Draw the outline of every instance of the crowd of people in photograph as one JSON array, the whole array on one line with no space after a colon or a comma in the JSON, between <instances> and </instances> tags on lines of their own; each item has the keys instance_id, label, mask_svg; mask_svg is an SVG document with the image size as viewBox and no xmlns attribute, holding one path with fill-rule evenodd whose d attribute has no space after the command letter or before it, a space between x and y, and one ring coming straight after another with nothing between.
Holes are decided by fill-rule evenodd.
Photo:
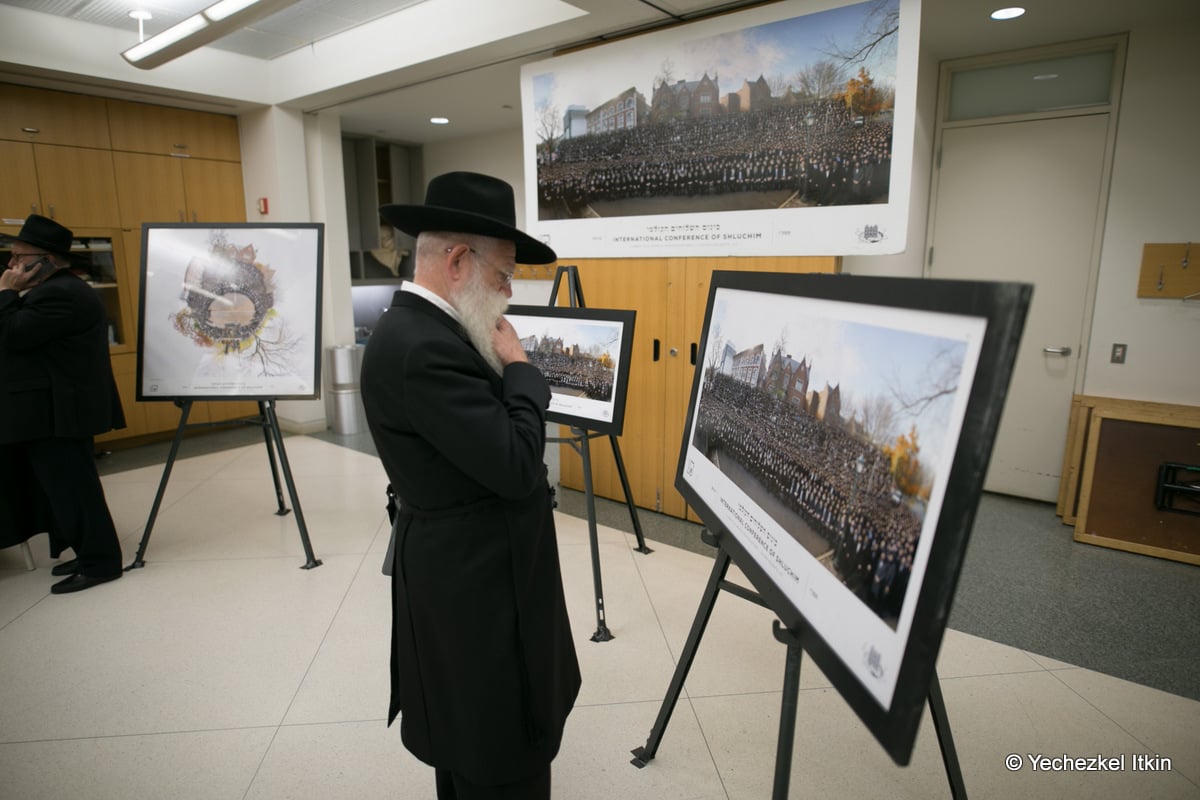
<instances>
[{"instance_id":1,"label":"crowd of people in photograph","mask_svg":"<svg viewBox=\"0 0 1200 800\"><path fill-rule=\"evenodd\" d=\"M829 567L854 594L884 620L894 625L903 602L922 521L899 493L891 476L891 458L876 445L855 437L838 424L826 422L762 390L719 373L706 378L695 435L695 445L711 460L730 458L824 539L832 551Z\"/></svg>"},{"instance_id":2,"label":"crowd of people in photograph","mask_svg":"<svg viewBox=\"0 0 1200 800\"><path fill-rule=\"evenodd\" d=\"M779 105L756 111L653 124L560 140L551 159L538 164L539 200L543 208L577 218L590 203L645 197L714 195L748 191L789 191L811 205L862 205L886 199L889 185L892 137L892 122L856 119L842 102L829 100L803 104Z\"/></svg>"},{"instance_id":3,"label":"crowd of people in photograph","mask_svg":"<svg viewBox=\"0 0 1200 800\"><path fill-rule=\"evenodd\" d=\"M573 355L560 352L550 352L535 349L527 352L530 362L539 369L551 387L561 387L577 391L586 398L608 402L612 399L614 377L612 368L596 357L584 354Z\"/></svg>"}]
</instances>

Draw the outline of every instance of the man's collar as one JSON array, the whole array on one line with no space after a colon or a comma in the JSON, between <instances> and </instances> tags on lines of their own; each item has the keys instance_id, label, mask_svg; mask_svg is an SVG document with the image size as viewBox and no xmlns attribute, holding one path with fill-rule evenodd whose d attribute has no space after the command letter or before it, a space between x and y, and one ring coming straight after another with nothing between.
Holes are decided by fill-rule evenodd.
<instances>
[{"instance_id":1,"label":"man's collar","mask_svg":"<svg viewBox=\"0 0 1200 800\"><path fill-rule=\"evenodd\" d=\"M432 303L446 313L453 319L461 325L463 321L457 311L449 302L439 295L427 288L419 285L411 281L405 281L401 286L401 291L414 293Z\"/></svg>"}]
</instances>

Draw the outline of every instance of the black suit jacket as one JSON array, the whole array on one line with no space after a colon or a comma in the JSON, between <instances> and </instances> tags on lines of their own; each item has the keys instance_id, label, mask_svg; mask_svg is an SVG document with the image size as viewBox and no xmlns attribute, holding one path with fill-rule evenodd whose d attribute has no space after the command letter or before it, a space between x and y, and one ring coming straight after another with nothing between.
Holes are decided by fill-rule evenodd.
<instances>
[{"instance_id":1,"label":"black suit jacket","mask_svg":"<svg viewBox=\"0 0 1200 800\"><path fill-rule=\"evenodd\" d=\"M111 368L105 310L94 289L64 269L22 295L12 290L0 291L0 461L0 477L0 547L9 546L51 528L52 516L43 492L29 473L19 443L54 437L84 438L126 425ZM63 545L51 535L52 553L57 554ZM62 476L64 480L76 480L80 476Z\"/></svg>"},{"instance_id":2,"label":"black suit jacket","mask_svg":"<svg viewBox=\"0 0 1200 800\"><path fill-rule=\"evenodd\" d=\"M13 290L0 291L0 444L52 437L86 437L126 426L111 367L105 310L94 289L64 269L28 291L23 297Z\"/></svg>"},{"instance_id":3,"label":"black suit jacket","mask_svg":"<svg viewBox=\"0 0 1200 800\"><path fill-rule=\"evenodd\" d=\"M490 368L455 321L431 303L412 293L399 291L365 347L361 383L367 421L387 475L400 500L393 571L392 694L388 721L402 713L402 741L425 762L483 785L512 782L541 772L558 751L564 723L579 689L580 679L562 588L551 501L543 460L549 388L537 368L525 363L511 364L499 376Z\"/></svg>"}]
</instances>

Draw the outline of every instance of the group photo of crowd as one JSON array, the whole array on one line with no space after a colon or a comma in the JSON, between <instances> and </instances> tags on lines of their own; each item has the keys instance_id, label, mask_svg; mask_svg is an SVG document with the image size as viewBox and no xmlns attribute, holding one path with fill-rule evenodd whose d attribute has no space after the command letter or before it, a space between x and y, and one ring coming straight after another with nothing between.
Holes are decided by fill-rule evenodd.
<instances>
[{"instance_id":1,"label":"group photo of crowd","mask_svg":"<svg viewBox=\"0 0 1200 800\"><path fill-rule=\"evenodd\" d=\"M836 420L820 420L806 411L757 387L710 369L705 377L692 444L751 496L769 494L791 519L775 519L785 530L794 531L798 523L813 532L821 544L814 549L812 537L795 537L857 597L888 625L895 629L911 573L913 559L924 518L899 492L891 472L891 458L878 446L852 435Z\"/></svg>"},{"instance_id":2,"label":"group photo of crowd","mask_svg":"<svg viewBox=\"0 0 1200 800\"><path fill-rule=\"evenodd\" d=\"M569 353L535 347L526 351L530 362L541 371L552 391L565 390L573 395L610 403L613 396L614 371L610 361L584 353Z\"/></svg>"},{"instance_id":3,"label":"group photo of crowd","mask_svg":"<svg viewBox=\"0 0 1200 800\"><path fill-rule=\"evenodd\" d=\"M762 207L854 205L888 202L893 125L890 118L869 119L854 115L841 100L823 100L806 103L772 105L760 110L649 124L560 140L550 159L542 159L537 166L540 219L557 219L615 215L604 211L634 198L727 198L729 209L745 207L731 198L740 193L761 193ZM670 203L660 213L671 213ZM711 210L723 210L720 201Z\"/></svg>"}]
</instances>

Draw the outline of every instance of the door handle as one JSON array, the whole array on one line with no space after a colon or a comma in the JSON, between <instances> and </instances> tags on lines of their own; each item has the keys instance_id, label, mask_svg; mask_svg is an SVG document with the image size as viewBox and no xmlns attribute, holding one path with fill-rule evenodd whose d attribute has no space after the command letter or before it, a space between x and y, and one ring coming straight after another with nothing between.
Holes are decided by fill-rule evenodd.
<instances>
[{"instance_id":1,"label":"door handle","mask_svg":"<svg viewBox=\"0 0 1200 800\"><path fill-rule=\"evenodd\" d=\"M1045 354L1054 355L1069 356L1072 352L1072 348L1068 346L1049 346L1042 349Z\"/></svg>"}]
</instances>

